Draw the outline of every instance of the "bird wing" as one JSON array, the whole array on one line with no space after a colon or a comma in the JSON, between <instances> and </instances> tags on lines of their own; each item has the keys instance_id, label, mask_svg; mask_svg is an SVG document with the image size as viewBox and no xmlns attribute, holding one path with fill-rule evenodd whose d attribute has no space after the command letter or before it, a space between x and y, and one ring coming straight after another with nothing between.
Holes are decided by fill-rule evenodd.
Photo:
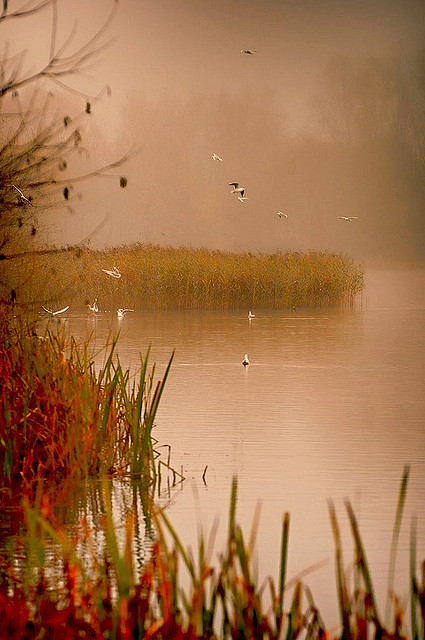
<instances>
[{"instance_id":1,"label":"bird wing","mask_svg":"<svg viewBox=\"0 0 425 640\"><path fill-rule=\"evenodd\" d=\"M42 308L48 313L53 315L53 312L52 311L48 309L43 306Z\"/></svg>"},{"instance_id":2,"label":"bird wing","mask_svg":"<svg viewBox=\"0 0 425 640\"><path fill-rule=\"evenodd\" d=\"M67 307L62 308L62 309L52 313L54 314L52 315L57 315L62 313L69 309L69 305L65 306Z\"/></svg>"},{"instance_id":3,"label":"bird wing","mask_svg":"<svg viewBox=\"0 0 425 640\"><path fill-rule=\"evenodd\" d=\"M229 186L234 186L235 190L238 187L239 183L237 182L232 182L227 184L229 184Z\"/></svg>"}]
</instances>

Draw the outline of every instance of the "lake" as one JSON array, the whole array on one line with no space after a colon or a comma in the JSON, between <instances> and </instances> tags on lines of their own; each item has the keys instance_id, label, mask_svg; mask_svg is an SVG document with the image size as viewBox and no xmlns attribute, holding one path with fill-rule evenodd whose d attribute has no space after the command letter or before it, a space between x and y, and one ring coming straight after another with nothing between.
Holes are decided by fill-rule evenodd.
<instances>
[{"instance_id":1,"label":"lake","mask_svg":"<svg viewBox=\"0 0 425 640\"><path fill-rule=\"evenodd\" d=\"M402 596L408 593L409 536L411 515L418 516L418 559L425 558L425 272L420 270L385 270L367 272L365 290L353 308L273 311L252 309L256 317L248 321L248 311L170 311L129 313L119 322L115 312L102 310L95 319L83 314L70 314L65 322L76 336L92 335L100 346L109 333L120 331L118 350L122 364L136 372L141 354L151 345L150 361L156 363L157 376L161 376L174 349L175 356L158 413L154 434L161 444L171 445L171 461L178 470L182 465L186 481L171 493L168 515L184 543L196 546L198 524L208 531L217 515L221 521L215 546L216 554L222 549L225 537L232 475L239 477L237 518L248 536L257 501L262 504L257 544L259 575L278 577L281 522L284 511L290 511L288 578L324 559L328 563L305 576L328 627L339 622L334 574L333 543L327 504L329 497L334 500L345 543L345 564L352 562L352 545L343 500L349 498L357 515L382 615L384 608L390 543L401 476L406 463L412 465L398 555L396 591ZM246 352L252 364L244 368L241 363Z\"/></svg>"}]
</instances>

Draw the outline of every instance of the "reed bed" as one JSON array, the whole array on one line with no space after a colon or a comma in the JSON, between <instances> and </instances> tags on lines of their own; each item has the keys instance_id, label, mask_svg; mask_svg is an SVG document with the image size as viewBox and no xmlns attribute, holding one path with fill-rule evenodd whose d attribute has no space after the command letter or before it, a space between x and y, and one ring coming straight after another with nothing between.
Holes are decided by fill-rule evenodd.
<instances>
[{"instance_id":1,"label":"reed bed","mask_svg":"<svg viewBox=\"0 0 425 640\"><path fill-rule=\"evenodd\" d=\"M409 472L406 467L401 484L390 554L386 623L379 613L371 575L356 518L350 503L345 503L355 547L354 579L351 587L344 564L338 522L334 506L330 501L329 508L335 544L336 585L342 622L331 632L327 630L310 590L303 580L306 571L288 581L287 572L290 517L286 512L282 519L281 551L277 583L270 577L260 584L252 567L258 519L256 512L249 538L245 538L236 518L237 480L233 479L229 511L227 543L217 562L212 561L216 524L207 539L200 534L196 560L190 549L186 549L163 511L154 512L157 533L151 556L138 576L134 565L132 544L135 521L134 513L129 511L126 517L124 543L119 546L113 522L110 496L104 495L105 511L102 521L106 546L104 559L95 563L96 571L89 576L75 552L75 541L68 540L46 503L42 509L26 505L27 532L21 543L29 560L29 566L19 569L12 561L4 564L0 573L0 636L7 638L115 638L121 640L144 638L179 640L217 639L320 640L339 638L346 640L390 639L395 640L423 640L425 627L425 563L421 580L416 576L416 527L412 526L410 561L410 609L405 611L393 591L393 570ZM42 550L47 536L57 541L62 551L63 578L59 584L49 585ZM180 585L183 570L190 576L190 587L186 593ZM270 604L263 604L267 593ZM411 634L407 631L409 617Z\"/></svg>"},{"instance_id":2,"label":"reed bed","mask_svg":"<svg viewBox=\"0 0 425 640\"><path fill-rule=\"evenodd\" d=\"M130 379L129 370L124 370L115 354L116 338L106 346L103 367L96 373L88 342L79 346L73 338L67 338L64 331L47 332L40 337L32 328L14 327L9 318L0 329L1 338L0 353L0 399L2 410L0 414L0 475L2 496L18 487L30 493L40 481L48 479L51 486L64 480L79 479L94 475L126 473L151 485L156 479L154 440L152 433L155 417L171 363L172 355L161 380L155 381L155 367L148 368L149 353L141 359L138 377Z\"/></svg>"},{"instance_id":3,"label":"reed bed","mask_svg":"<svg viewBox=\"0 0 425 640\"><path fill-rule=\"evenodd\" d=\"M363 288L363 268L344 256L322 252L261 254L243 253L229 253L204 249L162 247L158 246L136 244L115 249L96 251L81 248L47 255L35 255L12 259L7 266L7 277L3 282L0 296L9 300L11 289L17 293L17 305L43 304L46 300L55 305L71 304L79 308L85 308L96 296L102 309L125 307L136 309L239 309L333 306L352 303L356 295ZM123 276L115 280L102 272L102 268L111 269L115 265Z\"/></svg>"}]
</instances>

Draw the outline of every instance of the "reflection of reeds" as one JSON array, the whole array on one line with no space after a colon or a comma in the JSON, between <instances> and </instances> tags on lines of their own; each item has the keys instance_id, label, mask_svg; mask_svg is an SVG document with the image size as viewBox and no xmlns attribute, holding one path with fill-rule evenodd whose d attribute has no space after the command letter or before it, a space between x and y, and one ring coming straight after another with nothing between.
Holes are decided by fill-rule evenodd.
<instances>
[{"instance_id":1,"label":"reflection of reeds","mask_svg":"<svg viewBox=\"0 0 425 640\"><path fill-rule=\"evenodd\" d=\"M102 251L79 250L75 252L27 257L21 261L16 259L8 264L7 281L0 295L8 300L12 289L17 292L17 303L25 305L47 300L53 304L70 304L85 309L88 302L96 296L102 309L125 307L137 309L186 308L220 309L235 308L275 308L317 306L333 306L351 302L363 286L363 269L344 256L328 253L313 252L305 253L277 253L270 255L246 253L230 253L188 248L177 249L148 245L135 245ZM114 280L100 270L116 264L122 275L121 280Z\"/></svg>"},{"instance_id":2,"label":"reflection of reeds","mask_svg":"<svg viewBox=\"0 0 425 640\"><path fill-rule=\"evenodd\" d=\"M139 378L131 384L129 371L124 370L115 354L116 339L107 346L104 366L96 373L87 343L79 346L73 338L68 339L63 331L49 332L40 337L33 330L15 329L9 327L3 331L0 349L0 398L2 409L0 417L0 478L4 487L18 486L31 490L40 480L48 479L49 483L100 474L128 473L135 478L141 478L148 485L156 481L155 453L152 433L155 417L171 363L172 356L161 381L154 382L154 368L148 372L148 354L141 361Z\"/></svg>"},{"instance_id":3,"label":"reflection of reeds","mask_svg":"<svg viewBox=\"0 0 425 640\"><path fill-rule=\"evenodd\" d=\"M154 512L157 534L150 557L138 576L135 569L132 544L135 521L132 511L127 514L123 544L119 545L112 518L112 507L107 485L104 485L105 512L102 522L106 544L104 562L96 561L94 575L89 575L45 503L42 511L26 506L28 528L23 549L34 565L29 570L17 569L11 562L0 575L0 632L7 638L38 637L64 638L68 637L115 638L121 639L150 638L177 640L217 639L324 640L330 637L309 588L303 583L303 577L311 568L288 581L286 575L288 544L289 514L283 516L279 583L277 587L271 577L259 585L253 565L254 547L259 515L257 510L249 539L245 539L236 519L237 483L235 478L232 485L227 542L216 567L211 560L217 523L213 527L208 540L200 533L197 558L183 544L164 512ZM332 636L347 640L364 640L373 639L402 640L408 637L399 600L393 595L393 627L384 626L379 616L367 560L355 517L350 505L346 504L356 550L356 570L359 574L359 588L350 593L342 559L342 547L334 506L330 503L331 522L335 543L337 584L341 614L341 627ZM416 579L415 534L411 535L411 584L412 640L423 640L425 617L425 584ZM62 548L63 578L55 585L49 585L44 570L43 540L51 536ZM405 469L394 531L397 536L408 473ZM181 587L181 566L190 578L189 590L185 592ZM270 604L264 605L263 596L266 585L270 592ZM390 576L395 547L393 543L390 556ZM288 608L284 609L284 595L289 598Z\"/></svg>"}]
</instances>

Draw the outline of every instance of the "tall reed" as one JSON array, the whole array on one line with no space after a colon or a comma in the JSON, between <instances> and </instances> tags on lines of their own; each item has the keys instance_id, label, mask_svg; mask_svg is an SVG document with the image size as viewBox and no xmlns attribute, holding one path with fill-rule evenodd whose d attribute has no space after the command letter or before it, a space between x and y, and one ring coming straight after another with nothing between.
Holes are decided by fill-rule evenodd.
<instances>
[{"instance_id":1,"label":"tall reed","mask_svg":"<svg viewBox=\"0 0 425 640\"><path fill-rule=\"evenodd\" d=\"M0 399L2 410L0 417L0 477L4 489L19 486L25 490L33 489L40 480L48 478L50 486L58 481L95 475L125 473L144 480L147 485L154 483L156 478L154 441L152 433L156 414L173 357L172 355L161 380L155 381L155 367L148 369L149 352L141 361L139 379L131 381L129 371L124 369L115 353L117 337L108 343L105 352L105 362L97 373L89 350L89 343L78 345L74 338L68 338L63 330L47 331L44 336L38 336L32 328L14 327L10 322L1 330L2 338L0 348Z\"/></svg>"},{"instance_id":2,"label":"tall reed","mask_svg":"<svg viewBox=\"0 0 425 640\"><path fill-rule=\"evenodd\" d=\"M102 310L126 307L137 309L190 308L198 309L269 308L331 306L351 303L363 286L363 268L345 256L322 252L298 253L294 252L267 254L233 253L203 249L163 247L137 244L103 251L93 251L86 249L49 255L28 256L10 261L5 271L6 277L0 288L0 298L9 299L11 289L17 294L15 308L40 305L48 301L53 305L71 304L78 308L87 308L87 303L97 297ZM114 279L102 272L102 268L110 269L114 264L123 276L119 279Z\"/></svg>"},{"instance_id":3,"label":"tall reed","mask_svg":"<svg viewBox=\"0 0 425 640\"><path fill-rule=\"evenodd\" d=\"M119 545L112 517L112 508L108 488L104 485L106 511L102 523L106 543L105 558L96 562L94 574L89 575L75 552L75 546L65 535L46 502L39 508L26 505L27 531L23 544L28 558L32 558L33 568L18 568L11 560L0 573L0 636L9 638L38 637L60 638L77 637L132 639L149 638L176 640L220 639L325 640L330 637L352 640L386 639L404 640L409 637L400 600L393 594L392 623L384 624L379 614L369 568L355 515L348 500L346 506L356 551L356 569L360 575L359 588L351 592L342 558L342 546L334 504L329 505L335 544L337 586L341 615L341 626L331 634L326 628L311 592L302 578L311 568L289 580L286 576L289 522L289 514L283 516L279 581L277 586L271 577L259 584L253 566L253 560L259 510L255 514L249 539L245 538L236 518L237 480L233 479L231 492L227 543L217 562L213 563L213 548L217 524L213 525L209 539L200 534L197 557L185 546L163 510L154 512L157 533L150 557L138 576L134 563L132 544L134 528L134 512L127 513L123 545ZM412 640L423 640L425 619L425 583L416 576L416 534L412 532L411 555L411 602ZM62 551L63 579L53 586L48 583L42 546L49 537L57 541ZM190 582L186 591L181 588L181 570L186 571ZM400 494L405 491L408 473L406 468ZM264 592L268 587L270 604L264 605ZM390 576L394 549L393 544L390 556Z\"/></svg>"}]
</instances>

